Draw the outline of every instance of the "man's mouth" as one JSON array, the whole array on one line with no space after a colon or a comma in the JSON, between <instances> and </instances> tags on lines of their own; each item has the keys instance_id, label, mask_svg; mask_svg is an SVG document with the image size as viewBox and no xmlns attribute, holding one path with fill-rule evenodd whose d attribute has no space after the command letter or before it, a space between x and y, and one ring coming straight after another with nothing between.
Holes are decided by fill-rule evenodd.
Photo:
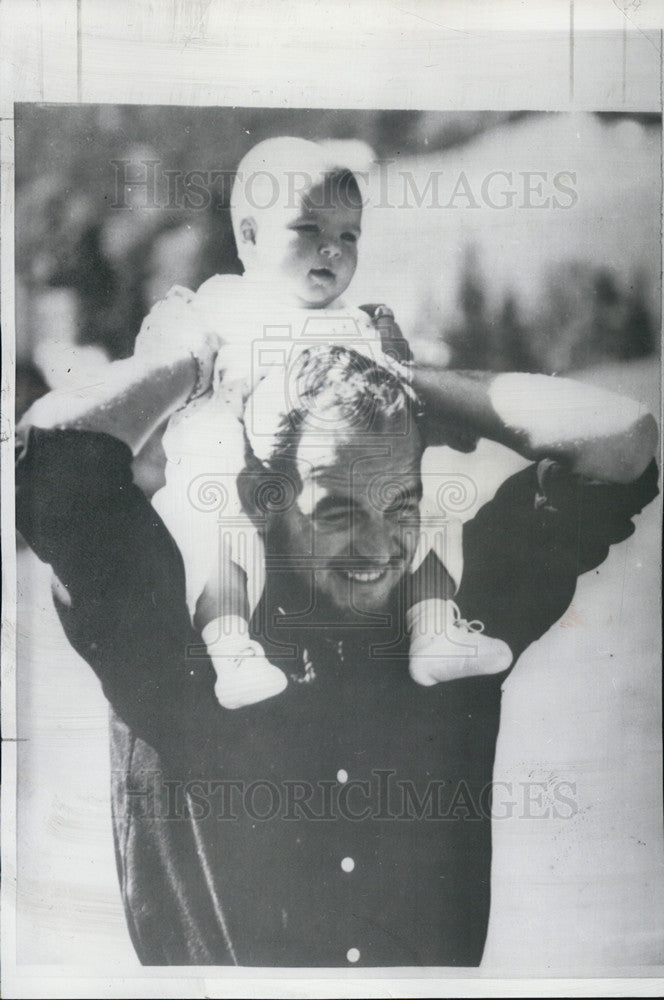
<instances>
[{"instance_id":1,"label":"man's mouth","mask_svg":"<svg viewBox=\"0 0 664 1000\"><path fill-rule=\"evenodd\" d=\"M387 573L387 568L381 568L383 569L369 570L349 570L345 571L345 575L350 579L356 582L365 583L374 583L382 579Z\"/></svg>"}]
</instances>

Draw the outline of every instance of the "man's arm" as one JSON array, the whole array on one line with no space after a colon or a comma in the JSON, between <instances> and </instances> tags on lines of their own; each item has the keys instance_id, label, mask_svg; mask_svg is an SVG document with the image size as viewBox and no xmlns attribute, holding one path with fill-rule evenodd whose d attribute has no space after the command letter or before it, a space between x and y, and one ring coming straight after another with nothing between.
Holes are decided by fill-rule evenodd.
<instances>
[{"instance_id":1,"label":"man's arm","mask_svg":"<svg viewBox=\"0 0 664 1000\"><path fill-rule=\"evenodd\" d=\"M108 364L103 381L69 392L53 391L36 402L23 417L19 429L37 428L104 432L126 443L135 455L156 427L190 398L205 391L210 385L214 360L219 347L219 340L202 327L179 289L175 289L152 309L141 328L133 358Z\"/></svg>"},{"instance_id":2,"label":"man's arm","mask_svg":"<svg viewBox=\"0 0 664 1000\"><path fill-rule=\"evenodd\" d=\"M105 694L118 716L139 736L167 753L185 745L192 718L204 729L206 719L220 711L214 696L214 675L200 638L192 628L186 604L184 570L178 548L149 502L132 480L131 453L127 445L105 433L33 427L20 435L16 473L16 525L38 557L53 568L55 605L70 644L97 674ZM30 627L40 630L39 618L33 618Z\"/></svg>"},{"instance_id":3,"label":"man's arm","mask_svg":"<svg viewBox=\"0 0 664 1000\"><path fill-rule=\"evenodd\" d=\"M473 450L479 436L495 440L531 460L551 458L563 463L571 472L604 482L629 483L638 478L654 456L658 441L657 423L639 402L569 379L533 374L449 370L444 363L424 363L414 359L391 310L384 306L362 306L372 318L380 333L383 350L408 366L410 382L426 407L424 426L427 446L448 445L460 451Z\"/></svg>"},{"instance_id":4,"label":"man's arm","mask_svg":"<svg viewBox=\"0 0 664 1000\"><path fill-rule=\"evenodd\" d=\"M446 370L438 366L413 363L410 367L413 387L424 403L426 443L430 446L447 443L446 425L457 424L471 433L497 441L531 460L551 458L563 463L571 472L604 482L629 483L638 478L648 466L657 449L658 433L655 418L638 402L570 379L521 373L495 373Z\"/></svg>"},{"instance_id":5,"label":"man's arm","mask_svg":"<svg viewBox=\"0 0 664 1000\"><path fill-rule=\"evenodd\" d=\"M101 432L111 435L129 446L134 454L138 452L154 429L167 417L185 402L194 385L196 368L192 358L188 353L179 361L166 366L132 358L110 363L103 382L87 387L85 391L73 393L52 392L38 400L25 415L21 422L20 429L27 427Z\"/></svg>"},{"instance_id":6,"label":"man's arm","mask_svg":"<svg viewBox=\"0 0 664 1000\"><path fill-rule=\"evenodd\" d=\"M131 458L154 427L202 387L200 362L191 357L191 343L198 359L201 347L191 329L180 330L181 344L168 346L159 328L157 343L139 345L135 358L109 365L109 377L86 393L50 393L27 413L17 434L16 510L17 526L40 559L52 565L56 578L56 605L70 642L97 674L115 711L138 735L162 749L186 746L194 717L204 732L206 718L220 711L213 694L214 672L191 625L185 601L184 569L178 549L150 503L132 481ZM200 653L191 657L192 647L199 647Z\"/></svg>"},{"instance_id":7,"label":"man's arm","mask_svg":"<svg viewBox=\"0 0 664 1000\"><path fill-rule=\"evenodd\" d=\"M563 615L573 599L578 577L603 564L611 547L634 534L634 517L658 495L658 469L654 460L633 483L597 483L567 471L554 462L544 461L519 471L503 483L493 498L463 527L464 575L455 598L465 618L482 620L487 634L505 640L514 654L514 664L527 647L542 636Z\"/></svg>"}]
</instances>

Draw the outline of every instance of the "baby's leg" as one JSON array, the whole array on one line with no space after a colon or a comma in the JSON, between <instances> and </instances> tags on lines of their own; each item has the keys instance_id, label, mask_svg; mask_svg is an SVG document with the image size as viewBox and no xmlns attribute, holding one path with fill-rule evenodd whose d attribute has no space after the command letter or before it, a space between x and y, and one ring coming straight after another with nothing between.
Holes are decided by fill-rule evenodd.
<instances>
[{"instance_id":1,"label":"baby's leg","mask_svg":"<svg viewBox=\"0 0 664 1000\"><path fill-rule=\"evenodd\" d=\"M195 626L200 632L213 621L234 618L245 623L244 632L248 634L249 604L247 594L247 577L245 572L227 553L223 553L220 559L217 572L208 577L202 592L197 600L194 619Z\"/></svg>"},{"instance_id":2,"label":"baby's leg","mask_svg":"<svg viewBox=\"0 0 664 1000\"><path fill-rule=\"evenodd\" d=\"M481 622L468 622L463 619L455 602L451 599L456 589L453 579L435 552L431 549L411 579L411 604L407 612L407 623L410 634L409 670L415 682L428 686L439 682L490 673L498 673L509 668L513 655L505 642L482 634L483 626Z\"/></svg>"},{"instance_id":3,"label":"baby's leg","mask_svg":"<svg viewBox=\"0 0 664 1000\"><path fill-rule=\"evenodd\" d=\"M281 693L287 685L286 675L268 660L261 645L250 638L248 629L249 607L247 592L247 575L241 567L227 555L220 560L219 571L208 579L196 605L195 624L200 630L217 675L215 690L218 701L224 708L235 709L261 701Z\"/></svg>"},{"instance_id":4,"label":"baby's leg","mask_svg":"<svg viewBox=\"0 0 664 1000\"><path fill-rule=\"evenodd\" d=\"M442 561L431 548L415 572L411 575L410 606L429 600L446 600L453 597L456 590L455 582Z\"/></svg>"}]
</instances>

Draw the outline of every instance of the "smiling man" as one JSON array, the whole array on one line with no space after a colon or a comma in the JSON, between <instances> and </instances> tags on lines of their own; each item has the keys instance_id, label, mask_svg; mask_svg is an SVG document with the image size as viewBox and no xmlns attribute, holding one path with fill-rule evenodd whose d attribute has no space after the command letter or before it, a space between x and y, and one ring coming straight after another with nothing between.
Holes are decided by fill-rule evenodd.
<instances>
[{"instance_id":1,"label":"smiling man","mask_svg":"<svg viewBox=\"0 0 664 1000\"><path fill-rule=\"evenodd\" d=\"M283 377L280 371L269 374L254 391L254 409L261 412L261 441L257 440L250 420L244 425L250 446L263 457L239 480L245 509L256 514L256 503L247 484L264 485L267 469L280 474L290 486L293 501L266 521L258 511L267 539L268 567L272 564L275 572L290 570L315 601L316 615L328 621L370 623L373 613L383 611L412 562L419 536L419 503L422 493L420 467L424 444L417 417L419 402L412 390L391 371L343 347L310 347L295 363L291 376L295 387L290 414L284 415L274 382Z\"/></svg>"},{"instance_id":2,"label":"smiling man","mask_svg":"<svg viewBox=\"0 0 664 1000\"><path fill-rule=\"evenodd\" d=\"M500 438L501 420L491 402L492 376L455 376L414 366L413 377L427 409L423 419L413 390L389 372L344 349L324 347L302 355L299 364L310 405L284 412L263 380L263 433L239 485L246 509L266 539L267 581L250 628L290 681L281 695L231 711L221 707L214 696L215 671L187 610L182 559L164 524L132 481L130 461L156 426L210 382L219 342L198 325L188 306L174 301L179 339L155 333L151 349L110 367L108 380L88 397L53 393L32 407L20 428L17 477L17 525L41 559L53 565L56 603L67 637L98 675L111 706L112 801L118 873L130 934L142 963L283 966L475 966L481 961L489 913L491 858L491 785L504 673L424 686L409 676L407 640L403 627L405 581L417 530L422 443L440 439L440 416L457 396L456 413L471 405L480 427ZM466 528L464 581L456 597L463 612L488 622L516 656L556 621L571 601L578 575L603 561L610 545L633 532L632 518L657 492L651 419L611 430L611 449L592 427L585 437L580 414L567 457L569 471L546 459L509 479ZM604 473L604 486L576 474L581 440L584 469ZM549 447L540 432L533 457L541 459Z\"/></svg>"}]
</instances>

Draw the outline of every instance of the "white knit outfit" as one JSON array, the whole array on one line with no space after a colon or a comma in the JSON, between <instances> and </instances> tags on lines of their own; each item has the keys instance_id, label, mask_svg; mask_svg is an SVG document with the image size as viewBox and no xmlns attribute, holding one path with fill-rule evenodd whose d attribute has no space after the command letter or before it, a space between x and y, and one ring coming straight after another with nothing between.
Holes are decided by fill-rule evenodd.
<instances>
[{"instance_id":1,"label":"white knit outfit","mask_svg":"<svg viewBox=\"0 0 664 1000\"><path fill-rule=\"evenodd\" d=\"M219 555L222 550L246 572L249 607L253 613L265 586L264 548L259 533L241 507L236 481L246 462L242 419L255 454L262 460L261 444L270 439L261 436L261 414L248 397L243 414L242 399L246 394L247 363L254 373L267 371L275 366L284 367L284 410L288 411L288 371L297 355L317 344L345 346L379 363L383 357L379 335L366 312L337 300L326 309L306 309L279 302L273 291L250 278L235 276L215 276L204 283L194 297L194 307L209 328L219 333L224 341L224 362L228 365L212 391L173 415L162 440L166 458L166 484L151 501L178 545L185 564L188 607L193 617L198 599L212 572L220 565ZM414 573L432 548L459 587L463 565L460 523L435 511L425 496L421 504L422 528L410 571Z\"/></svg>"}]
</instances>

